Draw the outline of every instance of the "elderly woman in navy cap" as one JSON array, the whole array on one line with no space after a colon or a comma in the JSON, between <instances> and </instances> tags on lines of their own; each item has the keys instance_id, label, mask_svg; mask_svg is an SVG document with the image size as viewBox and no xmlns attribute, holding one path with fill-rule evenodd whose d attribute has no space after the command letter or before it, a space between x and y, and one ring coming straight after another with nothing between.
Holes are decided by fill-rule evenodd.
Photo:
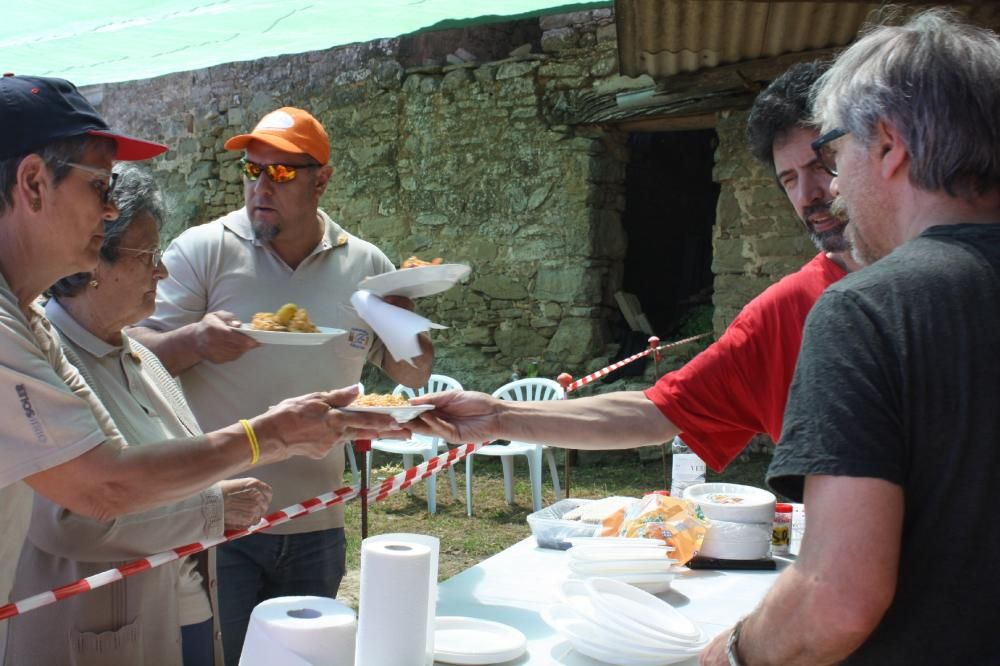
<instances>
[{"instance_id":1,"label":"elderly woman in navy cap","mask_svg":"<svg viewBox=\"0 0 1000 666\"><path fill-rule=\"evenodd\" d=\"M130 338L124 329L153 313L157 283L168 274L161 262L159 231L166 214L163 197L149 172L124 161L111 170L117 182L110 196L118 210L118 218L104 222L104 235L95 269L63 278L51 287L45 313L57 333L65 354L107 408L122 436L133 446L202 434L179 386L150 351ZM221 662L221 641L214 639L214 550L210 550L10 620L5 666L51 663L130 665L140 663L181 663L185 666L207 666ZM125 560L188 543L222 537L224 529L244 529L260 520L272 495L265 483L251 478L222 481L178 503L111 521L97 521L65 509L42 497L36 497L28 536L19 559L12 595L17 599L59 583L67 583L110 569ZM67 636L71 640L51 640L52 635Z\"/></svg>"},{"instance_id":2,"label":"elderly woman in navy cap","mask_svg":"<svg viewBox=\"0 0 1000 666\"><path fill-rule=\"evenodd\" d=\"M0 422L5 423L0 452L0 563L15 560L22 544L31 502L30 488L55 503L83 515L103 520L187 499L220 480L242 472L257 463L273 463L299 454L321 459L338 442L396 431L392 417L336 409L353 401L357 388L315 393L285 401L263 414L200 436L172 440L171 445L129 447L104 406L65 355L36 299L44 290L64 276L93 269L97 265L107 222L118 214L110 194L115 184L112 161L148 159L163 152L167 147L114 133L73 84L59 79L7 75L0 78L0 126L15 129L0 133ZM0 572L0 602L8 594L10 566Z\"/></svg>"}]
</instances>

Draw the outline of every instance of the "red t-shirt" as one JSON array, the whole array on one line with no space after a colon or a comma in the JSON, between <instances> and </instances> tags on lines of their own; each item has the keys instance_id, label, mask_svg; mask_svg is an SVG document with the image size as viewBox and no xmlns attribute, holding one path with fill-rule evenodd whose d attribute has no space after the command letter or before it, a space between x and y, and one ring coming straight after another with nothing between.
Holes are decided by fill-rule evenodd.
<instances>
[{"instance_id":1,"label":"red t-shirt","mask_svg":"<svg viewBox=\"0 0 1000 666\"><path fill-rule=\"evenodd\" d=\"M644 393L681 432L685 443L715 471L720 471L740 453L752 436L763 431L776 441L780 439L783 415L802 339L806 316L825 288L847 274L841 267L820 253L798 271L785 277L747 304L720 339L680 369L665 375Z\"/></svg>"}]
</instances>

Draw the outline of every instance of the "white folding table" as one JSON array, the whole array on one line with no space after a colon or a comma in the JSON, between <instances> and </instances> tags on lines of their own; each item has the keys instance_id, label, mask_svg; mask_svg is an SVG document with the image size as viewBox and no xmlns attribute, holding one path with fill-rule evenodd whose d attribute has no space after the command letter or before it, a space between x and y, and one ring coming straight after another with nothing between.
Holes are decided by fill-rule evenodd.
<instances>
[{"instance_id":1,"label":"white folding table","mask_svg":"<svg viewBox=\"0 0 1000 666\"><path fill-rule=\"evenodd\" d=\"M438 585L437 616L465 616L497 621L518 628L528 638L528 650L522 657L505 663L504 666L531 665L597 666L603 663L580 654L545 623L540 614L541 609L560 601L560 584L569 577L568 555L565 551L537 548L534 537L529 537ZM726 571L698 570L680 574L673 580L672 589L660 596L702 627L706 634L713 637L734 624L737 619L754 608L774 582L778 574L791 560L777 557L778 571ZM696 665L697 658L682 663Z\"/></svg>"}]
</instances>

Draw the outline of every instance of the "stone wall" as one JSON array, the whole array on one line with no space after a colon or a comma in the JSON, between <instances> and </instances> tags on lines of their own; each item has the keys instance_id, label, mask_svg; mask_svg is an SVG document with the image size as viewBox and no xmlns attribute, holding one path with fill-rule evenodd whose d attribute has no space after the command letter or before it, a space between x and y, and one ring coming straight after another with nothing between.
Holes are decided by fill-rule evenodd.
<instances>
[{"instance_id":1,"label":"stone wall","mask_svg":"<svg viewBox=\"0 0 1000 666\"><path fill-rule=\"evenodd\" d=\"M310 109L330 131L335 174L321 206L350 231L378 245L396 262L412 254L470 263L474 272L467 287L420 301L419 311L450 329L436 333L438 371L455 375L470 386L489 390L509 379L513 368L529 360L540 376L580 371L607 348L606 320L616 312L611 295L620 283L625 242L620 220L625 155L615 134L552 124L545 119L556 95L618 74L612 13L608 9L543 18L539 42L514 49L511 57L487 63L466 62L454 54L438 63L405 68L399 55L413 46L403 40L385 40L324 51L231 64L149 80L103 86L101 110L116 127L165 142L173 149L154 163L173 209L168 237L191 225L206 222L242 204L242 185L236 162L240 153L223 150L225 138L250 129L263 114L281 105L295 105ZM424 62L429 48L426 34L421 37Z\"/></svg>"},{"instance_id":2,"label":"stone wall","mask_svg":"<svg viewBox=\"0 0 1000 666\"><path fill-rule=\"evenodd\" d=\"M308 108L331 133L334 176L321 206L350 231L377 244L396 262L411 254L467 263L474 269L468 286L419 301L418 311L451 328L435 333L438 355L435 371L456 376L468 387L490 391L525 367L543 377L567 371L576 377L604 365L615 349L609 343L608 322L619 316L612 294L621 286L626 239L621 222L624 199L625 135L612 129L559 125L551 112L567 92L627 84L618 75L614 19L610 8L544 17L531 26L511 29L510 57L483 63L463 49L435 54L435 33L421 34L419 48L404 38L220 66L141 81L106 85L90 92L101 97L100 108L115 127L169 144L172 150L152 164L167 192L172 211L167 237L242 205L242 180L235 162L241 154L223 150L225 138L250 129L262 115L284 104ZM769 175L752 165L743 145L741 113L720 116L717 178L722 184L716 240L716 332L759 290L811 252ZM455 35L443 35L436 43L454 49ZM419 51L421 63L407 62L407 54Z\"/></svg>"},{"instance_id":3,"label":"stone wall","mask_svg":"<svg viewBox=\"0 0 1000 666\"><path fill-rule=\"evenodd\" d=\"M794 271L815 254L816 250L785 195L778 186L770 169L759 164L751 156L745 144L746 112L732 111L719 114L716 129L719 137L714 178L721 186L717 210L712 271L715 275L713 303L715 307L713 325L716 335L721 334L746 303L775 281Z\"/></svg>"}]
</instances>

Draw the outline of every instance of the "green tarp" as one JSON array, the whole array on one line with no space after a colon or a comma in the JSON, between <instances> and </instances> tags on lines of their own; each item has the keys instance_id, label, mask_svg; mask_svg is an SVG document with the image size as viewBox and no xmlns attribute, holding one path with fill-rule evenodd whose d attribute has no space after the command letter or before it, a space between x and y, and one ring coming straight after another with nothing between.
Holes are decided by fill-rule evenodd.
<instances>
[{"instance_id":1,"label":"green tarp","mask_svg":"<svg viewBox=\"0 0 1000 666\"><path fill-rule=\"evenodd\" d=\"M613 6L610 0L568 3L564 0L99 0L88 2L84 0L4 0L0 29L0 71L64 77L79 85L139 79L231 62L324 49L340 45L398 36L431 28L500 21L520 17Z\"/></svg>"}]
</instances>

